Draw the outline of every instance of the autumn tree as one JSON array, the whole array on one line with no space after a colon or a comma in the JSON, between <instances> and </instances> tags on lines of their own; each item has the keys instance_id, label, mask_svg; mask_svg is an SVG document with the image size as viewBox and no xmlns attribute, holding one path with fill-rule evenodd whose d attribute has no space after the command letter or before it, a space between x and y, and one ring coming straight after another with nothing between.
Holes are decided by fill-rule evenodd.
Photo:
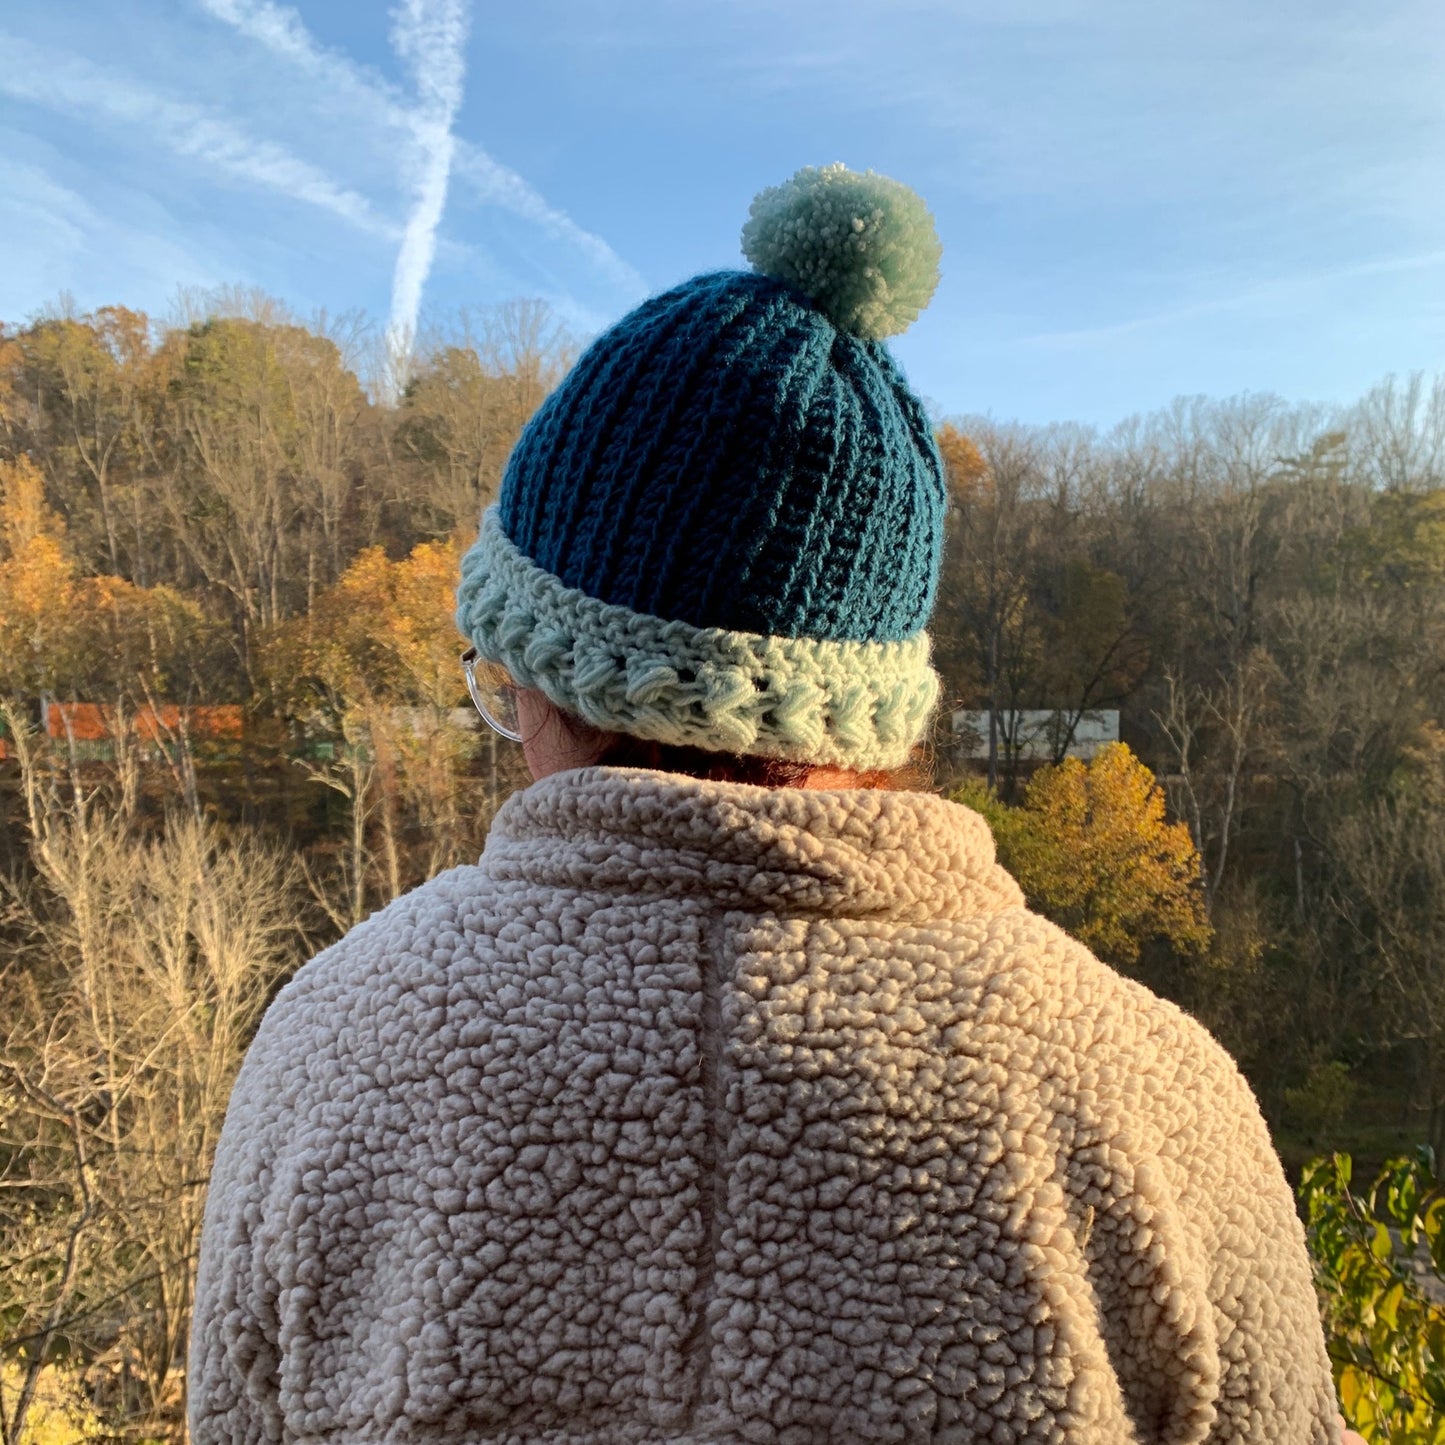
<instances>
[{"instance_id":1,"label":"autumn tree","mask_svg":"<svg viewBox=\"0 0 1445 1445\"><path fill-rule=\"evenodd\" d=\"M1012 662L1035 645L1027 607L1029 584L1027 562L1034 519L1029 503L1034 476L1030 440L1021 432L989 427L977 427L972 437L947 426L938 435L950 497L945 562L940 587L940 615L947 646L960 668L972 672L988 715L988 778L990 789L998 785L1002 719L1006 707L1005 682Z\"/></svg>"},{"instance_id":2,"label":"autumn tree","mask_svg":"<svg viewBox=\"0 0 1445 1445\"><path fill-rule=\"evenodd\" d=\"M1199 863L1187 828L1166 818L1165 798L1152 773L1122 744L1108 744L1087 765L1074 757L1040 770L1029 783L1019 808L1002 804L975 783L955 796L985 813L994 832L1001 862L1016 878L1032 905L1110 962L1126 967L1137 963L1144 945L1157 939L1184 955L1207 947L1211 935L1199 884Z\"/></svg>"},{"instance_id":3,"label":"autumn tree","mask_svg":"<svg viewBox=\"0 0 1445 1445\"><path fill-rule=\"evenodd\" d=\"M65 545L63 520L46 505L42 475L27 459L0 465L0 693L18 697L51 691L78 666L74 568Z\"/></svg>"},{"instance_id":4,"label":"autumn tree","mask_svg":"<svg viewBox=\"0 0 1445 1445\"><path fill-rule=\"evenodd\" d=\"M458 658L463 645L452 618L460 552L455 542L421 542L402 561L392 562L380 546L359 552L335 583L320 593L308 614L276 629L267 643L266 662L273 697L291 716L303 716L307 707L325 709L337 716L358 702L449 709L466 698Z\"/></svg>"},{"instance_id":5,"label":"autumn tree","mask_svg":"<svg viewBox=\"0 0 1445 1445\"><path fill-rule=\"evenodd\" d=\"M122 307L106 307L86 316L45 318L20 337L25 391L34 409L36 451L50 477L52 492L64 502L67 520L83 559L112 575L128 575L137 551L133 522L139 502L136 427L141 391L147 382L151 335L148 317Z\"/></svg>"},{"instance_id":6,"label":"autumn tree","mask_svg":"<svg viewBox=\"0 0 1445 1445\"><path fill-rule=\"evenodd\" d=\"M354 469L355 418L367 405L355 376L346 371L334 344L295 325L270 325L238 318L223 318L201 324L167 342L174 371L167 398L172 447L158 485L171 533L200 582L226 599L239 627L240 653L249 675L258 634L305 608L317 589L334 579L350 552L345 534Z\"/></svg>"},{"instance_id":7,"label":"autumn tree","mask_svg":"<svg viewBox=\"0 0 1445 1445\"><path fill-rule=\"evenodd\" d=\"M463 313L453 325L425 337L397 409L393 440L398 456L410 471L412 504L424 511L435 533L443 535L474 528L483 508L496 498L507 458L530 417L565 372L575 352L575 343L541 302L515 302L481 314Z\"/></svg>"},{"instance_id":8,"label":"autumn tree","mask_svg":"<svg viewBox=\"0 0 1445 1445\"><path fill-rule=\"evenodd\" d=\"M934 660L944 682L945 705L955 705L976 694L980 677L978 646L972 626L973 579L970 573L974 516L964 510L975 506L987 483L987 465L973 441L954 424L945 424L935 433L948 491L944 544L937 604L931 627Z\"/></svg>"},{"instance_id":9,"label":"autumn tree","mask_svg":"<svg viewBox=\"0 0 1445 1445\"><path fill-rule=\"evenodd\" d=\"M978 421L969 435L950 423L937 434L951 498L935 631L938 662L954 695L987 710L990 785L1015 793L1024 747L1022 711L1043 710L1055 715L1051 738L1055 763L1066 755L1085 716L1127 698L1148 666L1149 648L1136 620L1136 604L1127 579L1108 565L1107 529L1101 525L1102 459L1092 433L1077 427L1005 428Z\"/></svg>"},{"instance_id":10,"label":"autumn tree","mask_svg":"<svg viewBox=\"0 0 1445 1445\"><path fill-rule=\"evenodd\" d=\"M478 747L477 721L467 702L459 659L464 644L452 620L459 553L457 543L420 543L402 561L391 562L379 547L363 551L334 585L321 593L311 613L278 629L266 645L263 664L275 708L318 736L341 737L341 753L312 772L316 781L347 799L351 835L331 878L320 890L335 920L346 925L364 916L372 899L386 900L475 850L492 811L519 780L518 762L488 730L485 788L472 784L468 766Z\"/></svg>"},{"instance_id":11,"label":"autumn tree","mask_svg":"<svg viewBox=\"0 0 1445 1445\"><path fill-rule=\"evenodd\" d=\"M191 692L216 644L215 634L198 605L169 587L141 588L114 576L83 576L71 551L65 525L45 500L43 478L34 466L24 460L0 465L0 696L31 699L42 696L140 700Z\"/></svg>"}]
</instances>

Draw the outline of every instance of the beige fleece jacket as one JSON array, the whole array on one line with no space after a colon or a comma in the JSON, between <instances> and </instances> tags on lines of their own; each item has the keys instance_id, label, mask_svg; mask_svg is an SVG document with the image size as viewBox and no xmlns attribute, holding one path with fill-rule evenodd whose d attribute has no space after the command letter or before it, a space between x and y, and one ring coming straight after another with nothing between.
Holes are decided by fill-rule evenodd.
<instances>
[{"instance_id":1,"label":"beige fleece jacket","mask_svg":"<svg viewBox=\"0 0 1445 1445\"><path fill-rule=\"evenodd\" d=\"M385 909L305 967L269 1010L236 1085L213 1175L200 1262L190 1376L193 1442L724 1443L1022 1442L1320 1445L1340 1439L1302 1231L1254 1099L1226 1054L1187 1015L1113 972L1024 905L977 814L928 795L762 789L598 768L548 777L504 805L479 865L452 870Z\"/></svg>"}]
</instances>

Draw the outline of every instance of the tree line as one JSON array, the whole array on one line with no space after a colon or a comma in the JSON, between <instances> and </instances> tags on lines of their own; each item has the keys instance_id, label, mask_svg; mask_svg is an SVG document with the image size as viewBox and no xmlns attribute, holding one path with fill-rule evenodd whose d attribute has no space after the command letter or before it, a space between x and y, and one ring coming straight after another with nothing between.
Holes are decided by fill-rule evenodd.
<instances>
[{"instance_id":1,"label":"tree line","mask_svg":"<svg viewBox=\"0 0 1445 1445\"><path fill-rule=\"evenodd\" d=\"M1243 1062L1276 1122L1320 1145L1367 1122L1445 1145L1445 968L1438 947L1445 906L1445 713L1445 378L1388 380L1351 408L1292 407L1270 396L1184 400L1103 436L1075 426L1026 428L976 420L941 429L955 506L937 626L944 669L958 695L1005 718L1017 707L1059 708L1066 722L1092 707L1118 707L1123 738L1159 775L1194 844L1214 942L1189 968L1158 950L1142 962L1152 984L1196 1009ZM1021 788L1020 758L1000 728L988 763L988 783L1007 801Z\"/></svg>"},{"instance_id":2,"label":"tree line","mask_svg":"<svg viewBox=\"0 0 1445 1445\"><path fill-rule=\"evenodd\" d=\"M401 891L480 850L491 813L522 777L517 756L467 716L450 610L457 565L524 423L576 354L576 342L535 302L459 317L424 339L402 374L370 363L364 327L298 319L264 296L207 297L165 325L121 308L49 314L0 334L0 1081L0 1445L53 1418L61 1429L156 1437L178 1429L190 1273L209 1158L234 1070L264 1002L305 957ZM951 501L934 639L946 699L989 717L982 762L963 758L943 717L933 748L935 783L982 810L1033 904L1211 1026L1248 1072L1290 1163L1345 1146L1374 1167L1403 1145L1445 1145L1445 962L1436 945L1445 906L1445 377L1386 380L1351 407L1294 406L1269 396L1185 400L1107 431L956 416L937 425ZM112 737L104 761L85 756L36 709L41 699L102 704ZM1117 708L1124 742L1086 765L1065 756L1083 718ZM188 707L239 707L246 720L240 744L187 731ZM1040 771L1017 729L1027 708L1056 714L1053 761Z\"/></svg>"}]
</instances>

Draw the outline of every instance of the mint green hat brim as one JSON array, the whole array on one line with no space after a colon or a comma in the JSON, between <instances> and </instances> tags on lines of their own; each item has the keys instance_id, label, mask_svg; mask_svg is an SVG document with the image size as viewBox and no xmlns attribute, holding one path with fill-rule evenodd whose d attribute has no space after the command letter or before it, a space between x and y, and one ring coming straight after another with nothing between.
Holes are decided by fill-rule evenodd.
<instances>
[{"instance_id":1,"label":"mint green hat brim","mask_svg":"<svg viewBox=\"0 0 1445 1445\"><path fill-rule=\"evenodd\" d=\"M670 621L599 601L561 581L517 550L489 508L478 540L463 558L456 623L482 656L505 667L519 685L540 690L558 706L597 727L663 743L866 770L901 766L928 728L940 692L925 631L895 642L835 641L764 636Z\"/></svg>"}]
</instances>

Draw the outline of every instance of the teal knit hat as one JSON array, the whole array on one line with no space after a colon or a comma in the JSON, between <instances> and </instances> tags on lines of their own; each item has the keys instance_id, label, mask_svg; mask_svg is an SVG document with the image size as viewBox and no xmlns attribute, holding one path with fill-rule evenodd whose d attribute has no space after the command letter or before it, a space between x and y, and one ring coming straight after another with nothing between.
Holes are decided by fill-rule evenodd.
<instances>
[{"instance_id":1,"label":"teal knit hat","mask_svg":"<svg viewBox=\"0 0 1445 1445\"><path fill-rule=\"evenodd\" d=\"M754 200L742 247L756 271L708 273L645 302L595 341L526 427L507 465L500 495L462 564L457 623L481 655L597 727L671 744L868 769L900 765L926 730L939 693L925 630L936 590L945 502L942 468L927 417L881 340L906 329L933 295L941 250L923 200L897 181L832 166L806 169Z\"/></svg>"}]
</instances>

